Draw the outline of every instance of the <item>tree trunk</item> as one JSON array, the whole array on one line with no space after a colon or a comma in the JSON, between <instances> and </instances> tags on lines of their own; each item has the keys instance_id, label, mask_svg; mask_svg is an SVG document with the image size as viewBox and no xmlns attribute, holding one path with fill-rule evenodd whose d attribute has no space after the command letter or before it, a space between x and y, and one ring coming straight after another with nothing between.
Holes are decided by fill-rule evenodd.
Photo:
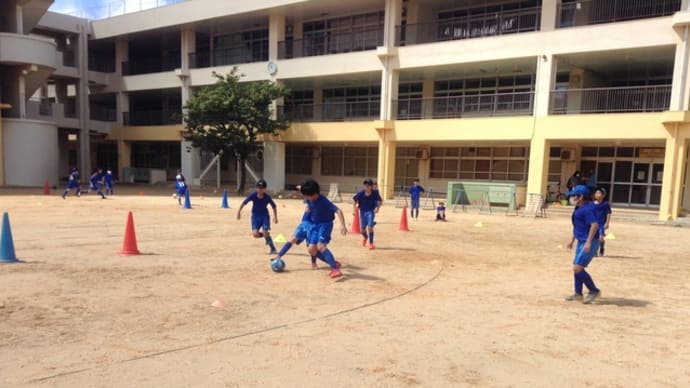
<instances>
[{"instance_id":1,"label":"tree trunk","mask_svg":"<svg viewBox=\"0 0 690 388\"><path fill-rule=\"evenodd\" d=\"M245 190L246 182L246 170L245 166L246 160L242 157L239 161L240 168L239 169L239 174L240 172L239 179L238 194L243 195Z\"/></svg>"}]
</instances>

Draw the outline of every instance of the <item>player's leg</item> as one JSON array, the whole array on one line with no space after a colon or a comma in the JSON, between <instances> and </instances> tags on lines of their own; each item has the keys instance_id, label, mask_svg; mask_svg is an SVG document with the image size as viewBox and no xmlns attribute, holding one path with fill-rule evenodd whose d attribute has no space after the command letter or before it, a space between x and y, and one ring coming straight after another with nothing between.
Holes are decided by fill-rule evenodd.
<instances>
[{"instance_id":1,"label":"player's leg","mask_svg":"<svg viewBox=\"0 0 690 388\"><path fill-rule=\"evenodd\" d=\"M251 216L251 224L252 236L255 238L262 238L263 234L260 230L263 224L263 222L261 218L256 216L253 214Z\"/></svg>"},{"instance_id":2,"label":"player's leg","mask_svg":"<svg viewBox=\"0 0 690 388\"><path fill-rule=\"evenodd\" d=\"M590 252L584 252L584 242L578 242L573 263L573 267L575 287L575 294L565 299L570 300L582 300L582 293L583 283L590 292L585 299L584 297L584 303L590 303L600 295L600 291L596 286L592 278L585 269L591 261L598 249L598 239L591 242Z\"/></svg>"},{"instance_id":3,"label":"player's leg","mask_svg":"<svg viewBox=\"0 0 690 388\"><path fill-rule=\"evenodd\" d=\"M368 236L366 229L365 212L359 209L355 210L360 212L359 216L360 230L362 237L361 243L363 247L366 246L367 242Z\"/></svg>"},{"instance_id":4,"label":"player's leg","mask_svg":"<svg viewBox=\"0 0 690 388\"><path fill-rule=\"evenodd\" d=\"M267 215L263 217L263 222L261 226L264 232L263 233L265 241L265 244L269 246L270 250L269 254L276 254L278 253L273 242L272 238L270 234L270 217Z\"/></svg>"},{"instance_id":5,"label":"player's leg","mask_svg":"<svg viewBox=\"0 0 690 388\"><path fill-rule=\"evenodd\" d=\"M366 213L366 227L368 238L368 246L370 250L374 250L374 233L375 215L375 211L371 211Z\"/></svg>"},{"instance_id":6,"label":"player's leg","mask_svg":"<svg viewBox=\"0 0 690 388\"><path fill-rule=\"evenodd\" d=\"M333 254L328 248L328 243L330 242L333 226L333 222L319 224L314 226L315 231L315 235L318 239L317 245L318 251L317 256L327 262L331 269L329 276L335 278L343 275L340 271L341 264L337 262Z\"/></svg>"}]
</instances>

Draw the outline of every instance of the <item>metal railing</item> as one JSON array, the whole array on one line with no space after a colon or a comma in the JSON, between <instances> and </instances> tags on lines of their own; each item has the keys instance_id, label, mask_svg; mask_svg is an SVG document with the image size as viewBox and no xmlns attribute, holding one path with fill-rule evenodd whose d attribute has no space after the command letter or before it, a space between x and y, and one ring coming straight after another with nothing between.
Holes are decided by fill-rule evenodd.
<instances>
[{"instance_id":1,"label":"metal railing","mask_svg":"<svg viewBox=\"0 0 690 388\"><path fill-rule=\"evenodd\" d=\"M351 102L336 103L312 104L286 105L280 108L283 117L293 122L333 122L374 120L380 118L380 101Z\"/></svg>"},{"instance_id":2,"label":"metal railing","mask_svg":"<svg viewBox=\"0 0 690 388\"><path fill-rule=\"evenodd\" d=\"M384 31L382 27L369 27L360 29L354 28L351 30L342 31L324 32L318 36L315 35L302 39L283 41L278 42L278 59L285 59L306 57L372 50L383 44L383 37Z\"/></svg>"},{"instance_id":3,"label":"metal railing","mask_svg":"<svg viewBox=\"0 0 690 388\"><path fill-rule=\"evenodd\" d=\"M108 107L96 105L90 105L89 112L90 120L100 121L113 122L117 121L117 109L113 107Z\"/></svg>"},{"instance_id":4,"label":"metal railing","mask_svg":"<svg viewBox=\"0 0 690 388\"><path fill-rule=\"evenodd\" d=\"M479 16L442 20L436 20L432 22L396 26L396 45L400 46L463 39L536 31L540 30L541 7L536 7L519 10L495 13L488 16Z\"/></svg>"},{"instance_id":5,"label":"metal railing","mask_svg":"<svg viewBox=\"0 0 690 388\"><path fill-rule=\"evenodd\" d=\"M550 114L611 113L636 112L657 112L669 109L672 85L661 85L659 86L646 86L599 88L556 90L551 92Z\"/></svg>"},{"instance_id":6,"label":"metal railing","mask_svg":"<svg viewBox=\"0 0 690 388\"><path fill-rule=\"evenodd\" d=\"M172 54L165 58L160 57L150 58L132 59L122 62L122 75L133 75L172 71L177 68L180 68L181 64L181 59L178 52L177 55Z\"/></svg>"},{"instance_id":7,"label":"metal railing","mask_svg":"<svg viewBox=\"0 0 690 388\"><path fill-rule=\"evenodd\" d=\"M115 60L114 58L103 57L96 55L89 55L88 60L88 70L101 72L108 73L113 73L116 71Z\"/></svg>"},{"instance_id":8,"label":"metal railing","mask_svg":"<svg viewBox=\"0 0 690 388\"><path fill-rule=\"evenodd\" d=\"M179 109L141 110L130 112L123 112L123 124L126 125L136 126L153 125L163 125L182 124L182 119L181 108Z\"/></svg>"},{"instance_id":9,"label":"metal railing","mask_svg":"<svg viewBox=\"0 0 690 388\"><path fill-rule=\"evenodd\" d=\"M244 45L228 48L209 51L203 51L189 54L189 58L190 68L202 68L227 65L268 61L268 41L260 47L252 47Z\"/></svg>"},{"instance_id":10,"label":"metal railing","mask_svg":"<svg viewBox=\"0 0 690 388\"><path fill-rule=\"evenodd\" d=\"M558 18L557 25L561 28L614 22L664 16L669 16L680 10L681 6L681 0L579 0L564 2L558 5Z\"/></svg>"},{"instance_id":11,"label":"metal railing","mask_svg":"<svg viewBox=\"0 0 690 388\"><path fill-rule=\"evenodd\" d=\"M427 98L414 98L397 100L393 100L393 109L394 115L393 119L400 120L429 119L471 117L503 116L510 115L531 115L533 111L534 92L520 92L500 93L473 95Z\"/></svg>"}]
</instances>

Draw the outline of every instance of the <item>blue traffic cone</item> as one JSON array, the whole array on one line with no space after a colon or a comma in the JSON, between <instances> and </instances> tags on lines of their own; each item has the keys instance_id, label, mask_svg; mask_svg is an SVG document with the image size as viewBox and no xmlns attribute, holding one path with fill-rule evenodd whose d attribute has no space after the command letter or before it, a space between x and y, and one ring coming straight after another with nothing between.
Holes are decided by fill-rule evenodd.
<instances>
[{"instance_id":1,"label":"blue traffic cone","mask_svg":"<svg viewBox=\"0 0 690 388\"><path fill-rule=\"evenodd\" d=\"M228 193L226 188L223 193L221 208L226 209L230 208L229 207L228 202Z\"/></svg>"},{"instance_id":2,"label":"blue traffic cone","mask_svg":"<svg viewBox=\"0 0 690 388\"><path fill-rule=\"evenodd\" d=\"M16 257L12 237L8 214L6 211L3 215L2 226L2 231L0 239L0 262L14 262L18 261Z\"/></svg>"},{"instance_id":3,"label":"blue traffic cone","mask_svg":"<svg viewBox=\"0 0 690 388\"><path fill-rule=\"evenodd\" d=\"M185 198L184 209L192 209L190 198L189 190L188 188L185 192Z\"/></svg>"}]
</instances>

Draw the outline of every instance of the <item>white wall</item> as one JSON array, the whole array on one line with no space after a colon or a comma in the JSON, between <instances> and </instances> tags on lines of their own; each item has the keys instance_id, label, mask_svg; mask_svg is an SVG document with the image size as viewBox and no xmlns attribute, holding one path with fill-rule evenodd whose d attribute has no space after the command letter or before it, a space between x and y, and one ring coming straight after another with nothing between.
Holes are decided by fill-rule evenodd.
<instances>
[{"instance_id":1,"label":"white wall","mask_svg":"<svg viewBox=\"0 0 690 388\"><path fill-rule=\"evenodd\" d=\"M5 174L5 185L10 186L26 186L41 187L47 178L51 186L59 184L59 154L57 126L53 123L43 121L31 120L3 119L3 151Z\"/></svg>"}]
</instances>

